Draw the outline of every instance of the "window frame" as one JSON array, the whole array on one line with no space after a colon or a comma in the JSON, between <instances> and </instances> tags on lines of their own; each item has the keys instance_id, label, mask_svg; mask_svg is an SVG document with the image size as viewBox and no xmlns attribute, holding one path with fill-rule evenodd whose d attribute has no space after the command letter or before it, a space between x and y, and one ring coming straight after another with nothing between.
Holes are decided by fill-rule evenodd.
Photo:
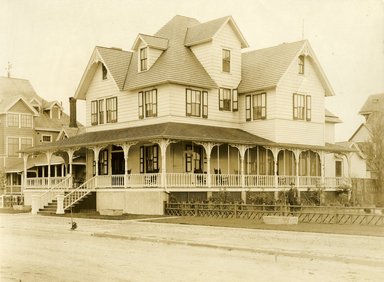
<instances>
[{"instance_id":1,"label":"window frame","mask_svg":"<svg viewBox=\"0 0 384 282\"><path fill-rule=\"evenodd\" d=\"M304 55L300 55L299 57L298 55L298 64L299 68L298 73L300 74L304 74L305 72L305 57Z\"/></svg>"},{"instance_id":2,"label":"window frame","mask_svg":"<svg viewBox=\"0 0 384 282\"><path fill-rule=\"evenodd\" d=\"M91 125L93 126L98 125L98 115L99 111L98 100L92 100L91 103Z\"/></svg>"},{"instance_id":3,"label":"window frame","mask_svg":"<svg viewBox=\"0 0 384 282\"><path fill-rule=\"evenodd\" d=\"M19 118L20 128L33 128L33 118L31 114L29 114L22 113ZM27 120L27 125L25 125L26 123Z\"/></svg>"},{"instance_id":4,"label":"window frame","mask_svg":"<svg viewBox=\"0 0 384 282\"><path fill-rule=\"evenodd\" d=\"M234 112L238 111L238 91L237 89L233 89L232 92L232 111Z\"/></svg>"},{"instance_id":5,"label":"window frame","mask_svg":"<svg viewBox=\"0 0 384 282\"><path fill-rule=\"evenodd\" d=\"M305 95L303 94L294 93L293 96L293 119L296 120L305 120Z\"/></svg>"},{"instance_id":6,"label":"window frame","mask_svg":"<svg viewBox=\"0 0 384 282\"><path fill-rule=\"evenodd\" d=\"M104 99L99 99L98 102L98 124L104 124L105 122L105 112L104 103Z\"/></svg>"},{"instance_id":7,"label":"window frame","mask_svg":"<svg viewBox=\"0 0 384 282\"><path fill-rule=\"evenodd\" d=\"M337 159L335 161L335 177L343 177L343 160ZM338 167L339 166L341 167Z\"/></svg>"},{"instance_id":8,"label":"window frame","mask_svg":"<svg viewBox=\"0 0 384 282\"><path fill-rule=\"evenodd\" d=\"M310 95L306 95L305 103L306 111L305 109L306 115L306 119L307 121L311 121L312 117L312 100Z\"/></svg>"},{"instance_id":9,"label":"window frame","mask_svg":"<svg viewBox=\"0 0 384 282\"><path fill-rule=\"evenodd\" d=\"M7 127L14 127L19 128L20 126L20 117L19 113L7 113ZM14 118L11 118L12 117Z\"/></svg>"},{"instance_id":10,"label":"window frame","mask_svg":"<svg viewBox=\"0 0 384 282\"><path fill-rule=\"evenodd\" d=\"M16 152L20 150L20 137L8 136L7 139L7 157L19 157L19 153ZM10 140L12 139L17 141L17 144L15 143L10 144ZM13 154L10 154L10 150L11 146L13 148L12 151ZM17 145L17 149L15 150L16 145Z\"/></svg>"},{"instance_id":11,"label":"window frame","mask_svg":"<svg viewBox=\"0 0 384 282\"><path fill-rule=\"evenodd\" d=\"M251 121L252 119L252 114L251 110L252 104L252 96L250 95L246 95L245 98L245 117L246 121Z\"/></svg>"},{"instance_id":12,"label":"window frame","mask_svg":"<svg viewBox=\"0 0 384 282\"><path fill-rule=\"evenodd\" d=\"M231 72L231 50L226 48L223 48L222 51L222 72L229 73Z\"/></svg>"},{"instance_id":13,"label":"window frame","mask_svg":"<svg viewBox=\"0 0 384 282\"><path fill-rule=\"evenodd\" d=\"M44 143L51 143L52 141L52 135L44 134L42 134L41 137L41 142ZM45 142L44 137L49 137L49 141L46 141Z\"/></svg>"},{"instance_id":14,"label":"window frame","mask_svg":"<svg viewBox=\"0 0 384 282\"><path fill-rule=\"evenodd\" d=\"M208 98L207 96L208 92L189 88L186 88L186 116L199 117L201 117L206 118L208 114L208 108L207 102L208 104Z\"/></svg>"},{"instance_id":15,"label":"window frame","mask_svg":"<svg viewBox=\"0 0 384 282\"><path fill-rule=\"evenodd\" d=\"M106 80L108 77L108 71L105 65L102 63L102 80Z\"/></svg>"},{"instance_id":16,"label":"window frame","mask_svg":"<svg viewBox=\"0 0 384 282\"><path fill-rule=\"evenodd\" d=\"M106 98L105 101L106 99L105 105L106 103L106 123L117 123L118 119L118 101L116 96L114 97Z\"/></svg>"},{"instance_id":17,"label":"window frame","mask_svg":"<svg viewBox=\"0 0 384 282\"><path fill-rule=\"evenodd\" d=\"M138 92L138 111L139 119L147 118L152 117L157 117L158 113L158 95L157 90L155 87L154 89L142 91ZM149 97L150 97L150 101L148 103L147 99Z\"/></svg>"},{"instance_id":18,"label":"window frame","mask_svg":"<svg viewBox=\"0 0 384 282\"><path fill-rule=\"evenodd\" d=\"M148 69L148 48L147 46L145 47L140 48L139 52L139 56L140 68L139 68L141 72L143 71L147 71Z\"/></svg>"},{"instance_id":19,"label":"window frame","mask_svg":"<svg viewBox=\"0 0 384 282\"><path fill-rule=\"evenodd\" d=\"M267 113L267 99L266 92L262 92L264 93L260 93L254 94L252 96L252 119L255 120L259 120L266 119ZM259 101L262 104L260 105L259 106ZM256 100L256 104L255 106L255 102Z\"/></svg>"},{"instance_id":20,"label":"window frame","mask_svg":"<svg viewBox=\"0 0 384 282\"><path fill-rule=\"evenodd\" d=\"M232 90L228 88L219 88L219 110L222 111L232 111L232 104L231 106L232 100Z\"/></svg>"}]
</instances>

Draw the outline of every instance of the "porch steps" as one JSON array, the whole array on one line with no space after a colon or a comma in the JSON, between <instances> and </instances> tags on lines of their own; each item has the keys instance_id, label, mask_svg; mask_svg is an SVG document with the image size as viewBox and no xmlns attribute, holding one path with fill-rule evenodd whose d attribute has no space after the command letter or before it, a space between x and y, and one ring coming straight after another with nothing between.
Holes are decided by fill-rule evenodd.
<instances>
[{"instance_id":1,"label":"porch steps","mask_svg":"<svg viewBox=\"0 0 384 282\"><path fill-rule=\"evenodd\" d=\"M57 208L57 201L56 199L54 200L43 208L38 211L38 214L43 215L49 215L56 214ZM88 194L81 199L75 203L73 205L73 209L76 209L76 207L81 206L81 203L86 200L87 200L88 196ZM67 212L65 213L70 212L70 209L68 209L64 211Z\"/></svg>"}]
</instances>

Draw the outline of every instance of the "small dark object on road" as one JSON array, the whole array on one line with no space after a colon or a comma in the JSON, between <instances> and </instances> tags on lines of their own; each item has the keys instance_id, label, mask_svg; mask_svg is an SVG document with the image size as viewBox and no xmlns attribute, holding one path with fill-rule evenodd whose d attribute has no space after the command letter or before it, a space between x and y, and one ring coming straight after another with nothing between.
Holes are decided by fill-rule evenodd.
<instances>
[{"instance_id":1,"label":"small dark object on road","mask_svg":"<svg viewBox=\"0 0 384 282\"><path fill-rule=\"evenodd\" d=\"M77 227L77 223L76 222L72 222L71 225L71 230L75 230Z\"/></svg>"}]
</instances>

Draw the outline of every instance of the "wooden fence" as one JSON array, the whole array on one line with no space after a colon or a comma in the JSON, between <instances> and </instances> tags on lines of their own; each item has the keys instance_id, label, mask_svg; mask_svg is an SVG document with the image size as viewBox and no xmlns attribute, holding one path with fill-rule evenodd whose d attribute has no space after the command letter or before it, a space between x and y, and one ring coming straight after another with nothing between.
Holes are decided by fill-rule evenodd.
<instances>
[{"instance_id":1,"label":"wooden fence","mask_svg":"<svg viewBox=\"0 0 384 282\"><path fill-rule=\"evenodd\" d=\"M195 216L225 218L239 218L262 221L263 216L277 215L284 216L292 215L298 217L300 223L346 224L373 225L384 226L383 208L346 207L310 206L295 206L273 205L256 205L234 204L200 203L165 203L165 214L172 216Z\"/></svg>"}]
</instances>

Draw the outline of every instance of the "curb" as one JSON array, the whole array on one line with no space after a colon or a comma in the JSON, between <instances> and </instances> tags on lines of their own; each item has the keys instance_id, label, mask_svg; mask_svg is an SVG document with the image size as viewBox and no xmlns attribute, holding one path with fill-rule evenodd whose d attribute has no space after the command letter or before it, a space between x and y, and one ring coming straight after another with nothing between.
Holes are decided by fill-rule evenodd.
<instances>
[{"instance_id":1,"label":"curb","mask_svg":"<svg viewBox=\"0 0 384 282\"><path fill-rule=\"evenodd\" d=\"M276 262L278 256L292 257L306 259L314 259L347 263L353 263L361 265L376 266L384 267L384 262L371 258L364 258L348 257L336 255L313 254L300 251L291 251L279 249L268 249L254 248L234 246L214 244L196 242L192 241L172 239L168 238L158 238L116 234L108 233L94 233L90 236L105 238L120 239L135 241L152 242L156 243L169 244L215 249L230 251L237 251L274 256Z\"/></svg>"}]
</instances>

